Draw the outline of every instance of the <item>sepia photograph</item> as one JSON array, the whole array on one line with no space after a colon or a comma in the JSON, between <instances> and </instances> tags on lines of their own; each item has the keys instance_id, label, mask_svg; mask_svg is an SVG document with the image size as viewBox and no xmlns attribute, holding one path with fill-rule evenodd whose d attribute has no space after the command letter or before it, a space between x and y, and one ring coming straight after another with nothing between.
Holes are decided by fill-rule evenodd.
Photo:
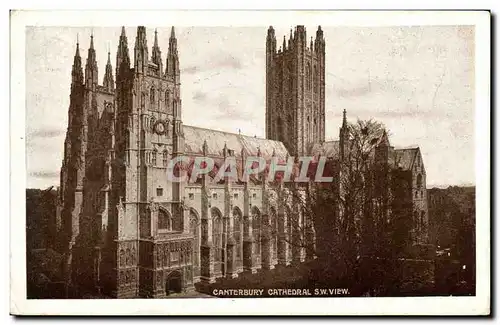
<instances>
[{"instance_id":1,"label":"sepia photograph","mask_svg":"<svg viewBox=\"0 0 500 325\"><path fill-rule=\"evenodd\" d=\"M368 304L356 314L377 314L371 304L385 304L385 314L440 314L433 298L451 305L442 309L444 314L490 314L489 67L489 12L247 12L225 12L201 19L203 12L167 12L142 19L116 11L108 21L74 13L51 21L58 12L11 12L11 34L19 37L10 52L21 54L11 61L11 85L21 79L23 98L10 107L23 113L12 116L23 142L12 142L24 163L12 167L22 180L11 193L18 198L13 206L26 214L12 214L11 255L12 298L27 304L13 313L38 314L42 307L48 314L142 314L140 306L154 314L195 313L172 310L173 306L213 304L213 310L199 309L195 314L233 314L255 301L261 305L281 305L274 312L280 314L289 300L289 313L308 314L304 307L322 303L325 314L355 314L356 306L330 312L332 305ZM377 298L390 298L405 305L400 309ZM108 304L108 300L119 302L106 310L90 307ZM241 307L220 311L231 302Z\"/></svg>"}]
</instances>

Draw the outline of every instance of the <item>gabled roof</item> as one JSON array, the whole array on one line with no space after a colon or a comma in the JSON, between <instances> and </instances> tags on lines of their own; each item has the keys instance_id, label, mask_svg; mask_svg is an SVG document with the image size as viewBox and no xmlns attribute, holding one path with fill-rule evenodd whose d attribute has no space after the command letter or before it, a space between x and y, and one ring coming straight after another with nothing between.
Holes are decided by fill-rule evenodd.
<instances>
[{"instance_id":1,"label":"gabled roof","mask_svg":"<svg viewBox=\"0 0 500 325\"><path fill-rule=\"evenodd\" d=\"M393 155L392 159L393 165L396 168L401 168L404 170L411 170L413 167L414 162L419 152L419 148L417 147L412 147L410 148L396 149L393 151Z\"/></svg>"},{"instance_id":2,"label":"gabled roof","mask_svg":"<svg viewBox=\"0 0 500 325\"><path fill-rule=\"evenodd\" d=\"M339 141L325 141L327 142L318 143L314 143L311 147L309 151L309 154L314 156L318 155L325 156L328 158L333 158L335 159L339 157Z\"/></svg>"},{"instance_id":3,"label":"gabled roof","mask_svg":"<svg viewBox=\"0 0 500 325\"><path fill-rule=\"evenodd\" d=\"M205 140L207 141L208 155L222 157L225 144L229 150L234 150L234 157L241 158L242 149L246 156L257 156L259 149L261 154L266 160L271 158L274 152L275 156L281 159L285 159L288 154L287 150L282 142L237 134L215 130L184 125L183 129L185 138L185 154L203 155L203 145Z\"/></svg>"}]
</instances>

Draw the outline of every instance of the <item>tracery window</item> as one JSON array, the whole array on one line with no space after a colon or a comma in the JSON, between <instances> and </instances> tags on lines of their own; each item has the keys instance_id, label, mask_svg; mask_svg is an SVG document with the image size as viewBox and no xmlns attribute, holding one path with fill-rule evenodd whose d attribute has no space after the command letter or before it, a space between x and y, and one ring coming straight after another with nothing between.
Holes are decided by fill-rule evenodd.
<instances>
[{"instance_id":1,"label":"tracery window","mask_svg":"<svg viewBox=\"0 0 500 325\"><path fill-rule=\"evenodd\" d=\"M169 213L165 210L161 208L160 208L158 212L158 229L166 230L171 231L172 221Z\"/></svg>"},{"instance_id":2,"label":"tracery window","mask_svg":"<svg viewBox=\"0 0 500 325\"><path fill-rule=\"evenodd\" d=\"M166 149L164 152L163 150L162 156L163 166L166 167L168 166L168 152Z\"/></svg>"},{"instance_id":3,"label":"tracery window","mask_svg":"<svg viewBox=\"0 0 500 325\"><path fill-rule=\"evenodd\" d=\"M307 63L306 68L306 77L305 75L306 90L309 91L311 90L311 67L310 63Z\"/></svg>"},{"instance_id":4,"label":"tracery window","mask_svg":"<svg viewBox=\"0 0 500 325\"><path fill-rule=\"evenodd\" d=\"M254 254L256 254L258 259L260 257L261 249L261 217L260 212L257 208L253 207L255 208L252 211L252 230L254 239L255 247Z\"/></svg>"},{"instance_id":5,"label":"tracery window","mask_svg":"<svg viewBox=\"0 0 500 325\"><path fill-rule=\"evenodd\" d=\"M243 229L242 216L241 211L237 208L235 208L233 212L234 223L233 226L234 227L233 231L233 235L236 245L235 250L236 250L235 254L236 260L238 263L242 258L242 249Z\"/></svg>"},{"instance_id":6,"label":"tracery window","mask_svg":"<svg viewBox=\"0 0 500 325\"><path fill-rule=\"evenodd\" d=\"M190 231L194 238L192 254L192 260L194 271L194 276L199 276L200 270L199 271L200 265L200 232L199 221L197 216L192 210L190 213Z\"/></svg>"},{"instance_id":7,"label":"tracery window","mask_svg":"<svg viewBox=\"0 0 500 325\"><path fill-rule=\"evenodd\" d=\"M155 100L155 91L154 87L151 87L150 94L150 103L153 104L154 104Z\"/></svg>"},{"instance_id":8,"label":"tracery window","mask_svg":"<svg viewBox=\"0 0 500 325\"><path fill-rule=\"evenodd\" d=\"M417 187L419 190L422 186L422 176L423 175L419 174L417 176Z\"/></svg>"},{"instance_id":9,"label":"tracery window","mask_svg":"<svg viewBox=\"0 0 500 325\"><path fill-rule=\"evenodd\" d=\"M157 160L157 151L155 148L152 153L152 165L155 166L156 166Z\"/></svg>"},{"instance_id":10,"label":"tracery window","mask_svg":"<svg viewBox=\"0 0 500 325\"><path fill-rule=\"evenodd\" d=\"M314 91L317 98L317 96L319 92L319 80L318 69L316 65L314 68L314 78L313 76L314 82Z\"/></svg>"},{"instance_id":11,"label":"tracery window","mask_svg":"<svg viewBox=\"0 0 500 325\"><path fill-rule=\"evenodd\" d=\"M169 107L171 100L170 91L168 88L165 93L165 104L167 108Z\"/></svg>"}]
</instances>

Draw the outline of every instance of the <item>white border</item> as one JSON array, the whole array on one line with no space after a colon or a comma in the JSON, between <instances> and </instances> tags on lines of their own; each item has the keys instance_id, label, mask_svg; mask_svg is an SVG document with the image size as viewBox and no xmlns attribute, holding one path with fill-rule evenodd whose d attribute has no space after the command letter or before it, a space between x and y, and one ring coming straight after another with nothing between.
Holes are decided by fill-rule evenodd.
<instances>
[{"instance_id":1,"label":"white border","mask_svg":"<svg viewBox=\"0 0 500 325\"><path fill-rule=\"evenodd\" d=\"M490 17L488 12L445 11L441 12L422 12L302 11L298 12L286 11L213 11L209 13L202 11L163 12L159 11L37 11L11 12L11 225L11 301L10 312L16 314L48 314L69 315L73 314L116 315L234 315L246 314L257 315L465 315L488 314L490 310L490 109ZM299 23L306 25L378 26L411 25L474 25L476 38L476 98L475 102L476 112L476 185L477 295L473 297L368 298L278 298L256 299L175 299L147 300L140 299L122 300L26 300L25 253L25 212L25 193L26 178L25 169L25 26L39 25L48 26L107 26L136 25L159 26L169 25L186 26L244 26L293 25Z\"/></svg>"}]
</instances>

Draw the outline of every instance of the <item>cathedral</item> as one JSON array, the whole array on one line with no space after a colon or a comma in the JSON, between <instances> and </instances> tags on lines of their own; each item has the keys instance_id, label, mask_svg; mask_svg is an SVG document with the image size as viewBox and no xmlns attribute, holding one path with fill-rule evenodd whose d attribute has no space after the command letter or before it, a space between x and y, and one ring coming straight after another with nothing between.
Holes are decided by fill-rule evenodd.
<instances>
[{"instance_id":1,"label":"cathedral","mask_svg":"<svg viewBox=\"0 0 500 325\"><path fill-rule=\"evenodd\" d=\"M175 30L172 26L165 62L158 44L158 36L155 31L153 47L148 48L145 26L138 26L131 61L128 40L124 27L119 38L114 70L109 52L102 85L99 81L97 61L92 35L84 67L77 42L73 65L68 122L58 193L57 221L59 237L58 250L65 255L64 271L70 288L83 288L117 298L159 298L191 289L198 283L211 284L221 277L230 278L314 259L313 254L301 247L295 247L287 238L303 235L306 241L314 241L314 236L299 233L291 226L290 209L265 179L257 177L246 182L224 180L215 182L212 174L201 175L196 182L173 182L167 176L167 166L172 159L181 156L212 158L218 166L228 157L235 157L238 166L243 165L248 157L260 156L267 160L276 157L285 161L290 157L320 155L334 161L342 159L343 142L348 141L345 111L338 141L325 141L325 41L322 29L318 27L315 36L308 41L305 26L297 26L278 49L274 28L269 26L266 42L266 139L184 125L182 115L180 61ZM394 149L385 132L377 141L376 159L401 174L406 183L403 199L409 204L414 242L425 242L428 224L424 165L419 148ZM301 217L300 223L308 223L307 217Z\"/></svg>"}]
</instances>

